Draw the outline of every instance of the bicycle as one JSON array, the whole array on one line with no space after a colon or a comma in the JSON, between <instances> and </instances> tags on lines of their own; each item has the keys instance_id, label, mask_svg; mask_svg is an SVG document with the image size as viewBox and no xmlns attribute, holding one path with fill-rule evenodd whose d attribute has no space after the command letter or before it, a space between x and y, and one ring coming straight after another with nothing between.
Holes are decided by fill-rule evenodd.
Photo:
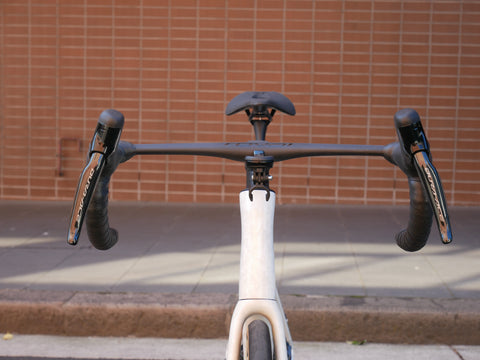
<instances>
[{"instance_id":1,"label":"bicycle","mask_svg":"<svg viewBox=\"0 0 480 360\"><path fill-rule=\"evenodd\" d=\"M407 227L396 235L396 243L405 251L417 251L425 245L429 236L434 214L442 242L448 245L453 239L444 193L439 176L431 160L430 147L417 112L412 109L402 109L395 114L394 121L399 141L385 146L377 145L310 144L292 143L273 143L265 141L267 128L277 111L293 116L296 112L294 105L286 96L276 92L246 92L236 96L228 105L225 112L228 116L244 110L254 128L255 140L244 142L164 144L134 144L119 140L125 122L123 114L115 110L106 110L101 114L90 145L87 163L80 177L75 197L68 234L68 243L76 245L85 218L89 240L96 249L107 250L118 241L118 232L109 226L108 213L108 190L110 178L120 163L127 161L136 155L190 155L211 156L245 163L246 177L246 188L240 192L241 234L240 271L238 300L232 316L226 352L226 359L281 360L293 359L292 339L276 286L274 264L273 237L273 225L275 205L275 192L270 189L271 176L269 172L275 162L301 157L354 155L359 156L381 156L398 167L407 175L410 194L410 213Z\"/></svg>"}]
</instances>

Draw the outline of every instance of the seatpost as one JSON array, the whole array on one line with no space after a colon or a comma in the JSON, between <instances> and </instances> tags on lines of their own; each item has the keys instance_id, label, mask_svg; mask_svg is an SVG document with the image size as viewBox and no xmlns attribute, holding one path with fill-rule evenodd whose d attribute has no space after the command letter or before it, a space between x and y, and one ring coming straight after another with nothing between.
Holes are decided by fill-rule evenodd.
<instances>
[{"instance_id":1,"label":"seatpost","mask_svg":"<svg viewBox=\"0 0 480 360\"><path fill-rule=\"evenodd\" d=\"M270 113L265 105L257 105L252 107L252 111L247 109L246 112L249 117L249 122L253 125L255 133L255 137L257 141L265 141L267 127L271 121L276 110L272 109Z\"/></svg>"},{"instance_id":2,"label":"seatpost","mask_svg":"<svg viewBox=\"0 0 480 360\"><path fill-rule=\"evenodd\" d=\"M246 186L249 191L249 197L252 202L253 200L253 190L263 189L267 192L266 197L267 202L270 198L270 193L269 182L272 178L268 171L273 167L274 160L273 156L265 156L264 151L258 150L255 150L253 156L245 156L246 182ZM271 121L275 112L275 109L269 110L264 104L252 106L251 110L247 108L245 111L249 117L250 122L254 128L256 141L265 141L267 127Z\"/></svg>"}]
</instances>

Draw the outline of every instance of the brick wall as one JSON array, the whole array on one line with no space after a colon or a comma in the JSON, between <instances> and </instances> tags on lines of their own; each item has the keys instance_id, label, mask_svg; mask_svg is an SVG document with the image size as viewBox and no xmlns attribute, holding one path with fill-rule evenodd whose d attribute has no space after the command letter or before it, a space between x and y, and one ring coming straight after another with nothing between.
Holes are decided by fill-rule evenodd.
<instances>
[{"instance_id":1,"label":"brick wall","mask_svg":"<svg viewBox=\"0 0 480 360\"><path fill-rule=\"evenodd\" d=\"M269 127L267 141L386 144L395 140L392 117L399 108L414 107L422 116L449 202L456 205L480 205L480 119L480 1L410 1L196 0L2 0L0 4L0 130L0 199L71 199L97 118L103 109L116 108L127 116L123 139L134 142L238 141L252 139L252 129L242 113L227 118L222 114L229 100L245 90L272 90L285 93L297 107L296 117L278 116ZM408 196L405 176L382 159L355 159L346 157L291 160L274 166L272 186L283 203L341 203L382 204L405 203ZM139 158L122 165L114 176L111 197L118 200L233 202L244 185L243 164L203 157L153 156Z\"/></svg>"}]
</instances>

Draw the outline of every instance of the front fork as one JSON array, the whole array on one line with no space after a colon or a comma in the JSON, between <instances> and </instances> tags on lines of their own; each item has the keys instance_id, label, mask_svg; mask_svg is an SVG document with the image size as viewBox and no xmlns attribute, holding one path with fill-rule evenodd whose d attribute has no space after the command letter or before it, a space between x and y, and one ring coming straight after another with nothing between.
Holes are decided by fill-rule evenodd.
<instances>
[{"instance_id":1,"label":"front fork","mask_svg":"<svg viewBox=\"0 0 480 360\"><path fill-rule=\"evenodd\" d=\"M289 360L293 358L289 349L292 342L287 322L277 290L275 277L273 235L273 228L275 204L275 192L268 192L270 197L267 201L264 190L247 190L240 192L240 203L242 230L239 290L239 298L232 316L226 356L226 360L238 360L241 349L242 337L244 349L248 346L244 330L252 319L264 319L270 327L276 359L281 360Z\"/></svg>"}]
</instances>

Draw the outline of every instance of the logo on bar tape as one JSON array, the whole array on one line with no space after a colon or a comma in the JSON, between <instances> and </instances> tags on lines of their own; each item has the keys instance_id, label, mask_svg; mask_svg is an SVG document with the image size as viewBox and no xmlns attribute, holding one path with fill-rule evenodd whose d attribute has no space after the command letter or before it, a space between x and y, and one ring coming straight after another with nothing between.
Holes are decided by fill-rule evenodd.
<instances>
[{"instance_id":1,"label":"logo on bar tape","mask_svg":"<svg viewBox=\"0 0 480 360\"><path fill-rule=\"evenodd\" d=\"M83 209L84 205L84 201L90 187L91 183L91 181L95 172L95 168L92 168L87 179L84 190L82 194L82 198L79 207L77 214L76 221L76 226L78 229L79 225L79 222L82 216Z\"/></svg>"},{"instance_id":2,"label":"logo on bar tape","mask_svg":"<svg viewBox=\"0 0 480 360\"><path fill-rule=\"evenodd\" d=\"M445 220L443 216L443 212L440 203L433 178L430 171L428 167L424 167L424 170L427 176L427 180L428 180L430 186L431 192L432 193L434 198L434 202L433 206L435 206L439 215L440 220L443 226L445 224Z\"/></svg>"}]
</instances>

